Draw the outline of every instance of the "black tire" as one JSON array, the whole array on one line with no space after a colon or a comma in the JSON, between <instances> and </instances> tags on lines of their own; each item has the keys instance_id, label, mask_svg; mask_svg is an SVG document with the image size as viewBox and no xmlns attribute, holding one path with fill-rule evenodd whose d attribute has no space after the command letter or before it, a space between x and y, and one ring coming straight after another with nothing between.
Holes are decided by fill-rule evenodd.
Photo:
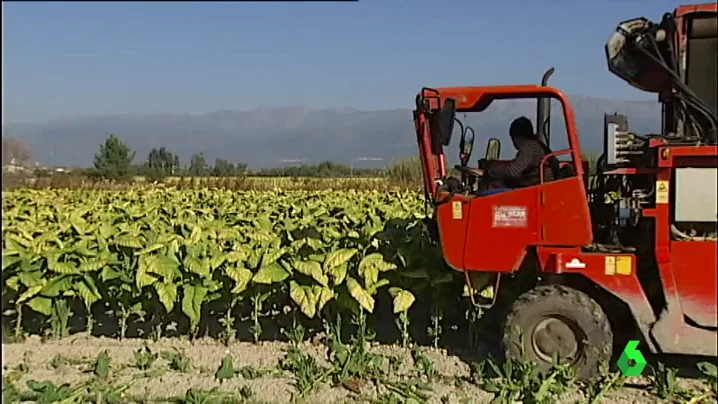
<instances>
[{"instance_id":1,"label":"black tire","mask_svg":"<svg viewBox=\"0 0 718 404\"><path fill-rule=\"evenodd\" d=\"M578 377L585 380L595 376L600 364L611 359L613 344L613 335L610 324L602 308L591 298L583 292L562 285L550 285L537 287L521 295L513 302L503 328L502 343L506 357L521 360L527 360L537 363L542 370L548 370L552 364L552 356L558 354L559 358L572 363Z\"/></svg>"}]
</instances>

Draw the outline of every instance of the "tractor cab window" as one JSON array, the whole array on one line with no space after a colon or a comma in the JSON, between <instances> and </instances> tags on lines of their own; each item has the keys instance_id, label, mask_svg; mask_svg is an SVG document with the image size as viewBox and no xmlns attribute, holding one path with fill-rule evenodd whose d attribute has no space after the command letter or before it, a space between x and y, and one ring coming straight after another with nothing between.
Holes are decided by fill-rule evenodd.
<instances>
[{"instance_id":1,"label":"tractor cab window","mask_svg":"<svg viewBox=\"0 0 718 404\"><path fill-rule=\"evenodd\" d=\"M516 157L518 144L513 141L509 131L517 120L521 122L522 130L532 132L534 138L547 146L545 153L564 152L550 159L544 163L544 170L550 170L552 179L565 178L575 175L575 167L571 153L566 123L562 104L559 100L546 97L550 108L543 107L543 113L538 113L540 102L538 98L508 99L495 99L481 112L458 112L453 130L451 146L445 151L448 167L455 167L457 177L476 186L477 181L472 181L470 169L482 170L494 163L487 164L486 160L499 160L498 164L507 164ZM531 179L518 179L507 188L515 188L526 186L520 184L531 183ZM539 125L537 120L542 118L543 125ZM472 154L468 159L466 154Z\"/></svg>"}]
</instances>

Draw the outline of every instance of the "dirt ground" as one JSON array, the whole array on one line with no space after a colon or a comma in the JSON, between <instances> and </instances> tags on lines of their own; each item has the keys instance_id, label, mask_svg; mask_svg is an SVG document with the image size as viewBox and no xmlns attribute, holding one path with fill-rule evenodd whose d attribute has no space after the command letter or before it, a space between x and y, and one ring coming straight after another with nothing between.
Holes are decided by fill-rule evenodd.
<instances>
[{"instance_id":1,"label":"dirt ground","mask_svg":"<svg viewBox=\"0 0 718 404\"><path fill-rule=\"evenodd\" d=\"M272 403L292 402L296 393L294 373L278 368L289 347L289 343L267 342L255 344L238 342L225 346L211 339L203 339L192 342L179 339L162 339L155 342L137 339L121 341L115 339L75 336L62 340L43 341L38 337L30 337L21 343L3 344L3 379L10 382L20 390L28 390L27 381L50 381L58 385L65 383L75 385L98 377L93 370L93 363L100 353L106 350L110 358L110 374L102 383L117 386L130 386L120 394L128 401L181 402L200 402L185 399L190 388L213 389L234 393L238 401ZM440 375L430 384L429 403L489 403L494 395L485 391L471 381L470 365L443 350L425 349L426 354ZM369 382L355 386L331 386L328 381L320 384L305 401L315 403L365 402L371 398L382 397L384 386L377 387ZM645 378L631 379L631 387L623 387L610 392L602 402L621 403L648 403L661 402L648 390L649 380ZM410 350L392 346L378 345L371 350L404 365L396 368L400 374L410 374L416 368ZM328 367L326 345L306 342L301 349L313 356L319 364ZM136 368L135 352L145 346L159 357L146 370ZM227 355L233 356L235 376L220 382L214 375ZM177 352L189 359L189 368L185 373L172 368L163 352ZM681 388L698 392L707 388L700 380L679 379ZM585 402L584 394L579 391L572 391L559 401L567 403ZM420 402L406 399L398 402Z\"/></svg>"}]
</instances>

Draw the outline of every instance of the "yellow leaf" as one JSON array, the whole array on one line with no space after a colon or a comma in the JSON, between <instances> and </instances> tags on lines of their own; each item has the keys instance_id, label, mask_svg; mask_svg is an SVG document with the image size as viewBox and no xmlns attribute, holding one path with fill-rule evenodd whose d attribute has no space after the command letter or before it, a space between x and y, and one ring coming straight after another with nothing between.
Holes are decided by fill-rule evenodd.
<instances>
[{"instance_id":1,"label":"yellow leaf","mask_svg":"<svg viewBox=\"0 0 718 404\"><path fill-rule=\"evenodd\" d=\"M235 282L235 286L230 293L240 293L245 290L253 275L251 271L241 266L235 265L226 265L225 272L229 278L230 278Z\"/></svg>"},{"instance_id":2,"label":"yellow leaf","mask_svg":"<svg viewBox=\"0 0 718 404\"><path fill-rule=\"evenodd\" d=\"M333 277L334 281L334 285L340 285L345 279L347 275L348 267L348 262L337 267L334 267L327 272Z\"/></svg>"},{"instance_id":3,"label":"yellow leaf","mask_svg":"<svg viewBox=\"0 0 718 404\"><path fill-rule=\"evenodd\" d=\"M356 254L357 250L355 249L338 249L340 250L333 251L327 254L323 267L325 273L334 268L336 268L346 263Z\"/></svg>"},{"instance_id":4,"label":"yellow leaf","mask_svg":"<svg viewBox=\"0 0 718 404\"><path fill-rule=\"evenodd\" d=\"M311 277L323 286L328 286L328 278L322 271L322 267L318 262L314 261L301 261L297 260L293 262L293 267L299 272L303 274Z\"/></svg>"},{"instance_id":5,"label":"yellow leaf","mask_svg":"<svg viewBox=\"0 0 718 404\"><path fill-rule=\"evenodd\" d=\"M349 292L352 297L356 300L358 304L372 314L374 307L374 300L372 296L365 290L361 286L356 280L351 277L347 277L346 281Z\"/></svg>"},{"instance_id":6,"label":"yellow leaf","mask_svg":"<svg viewBox=\"0 0 718 404\"><path fill-rule=\"evenodd\" d=\"M135 277L136 284L139 289L152 284L157 281L156 277L148 272L148 265L146 256L141 256L139 261L139 265Z\"/></svg>"},{"instance_id":7,"label":"yellow leaf","mask_svg":"<svg viewBox=\"0 0 718 404\"><path fill-rule=\"evenodd\" d=\"M294 302L298 305L300 309L307 317L312 318L316 315L316 299L310 287L300 285L294 281L290 281L290 296Z\"/></svg>"},{"instance_id":8,"label":"yellow leaf","mask_svg":"<svg viewBox=\"0 0 718 404\"><path fill-rule=\"evenodd\" d=\"M316 310L318 314L330 300L334 298L335 294L333 290L327 287L323 287L318 285L314 285L313 290L314 295L316 299L317 303Z\"/></svg>"},{"instance_id":9,"label":"yellow leaf","mask_svg":"<svg viewBox=\"0 0 718 404\"><path fill-rule=\"evenodd\" d=\"M408 311L415 301L415 296L410 292L406 290L400 289L395 295L393 299L393 310L394 314Z\"/></svg>"}]
</instances>

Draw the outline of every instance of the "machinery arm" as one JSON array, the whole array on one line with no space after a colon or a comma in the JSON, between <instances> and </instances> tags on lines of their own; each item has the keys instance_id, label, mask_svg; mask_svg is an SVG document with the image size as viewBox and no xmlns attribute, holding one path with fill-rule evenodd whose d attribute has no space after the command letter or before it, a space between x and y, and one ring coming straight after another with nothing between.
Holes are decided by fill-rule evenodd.
<instances>
[{"instance_id":1,"label":"machinery arm","mask_svg":"<svg viewBox=\"0 0 718 404\"><path fill-rule=\"evenodd\" d=\"M619 24L616 30L610 37L606 44L605 49L609 70L636 88L650 92L661 93L674 101L677 106L691 123L703 128L698 135L699 139L681 139L686 142L696 140L715 144L718 130L718 122L715 112L686 85L681 78L678 61L679 53L675 49L677 33L675 21L672 14L666 13L660 23L654 23L643 17L625 21Z\"/></svg>"}]
</instances>

